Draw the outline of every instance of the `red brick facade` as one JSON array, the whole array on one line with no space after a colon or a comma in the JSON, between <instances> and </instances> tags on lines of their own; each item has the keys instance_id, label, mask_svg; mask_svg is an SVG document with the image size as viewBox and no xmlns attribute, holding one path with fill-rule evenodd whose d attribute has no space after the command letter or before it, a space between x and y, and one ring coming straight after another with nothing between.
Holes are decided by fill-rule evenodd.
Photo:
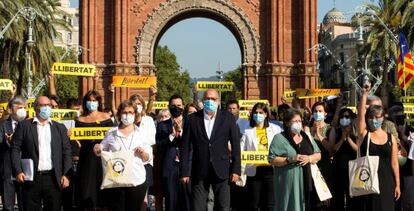
<instances>
[{"instance_id":1,"label":"red brick facade","mask_svg":"<svg viewBox=\"0 0 414 211\"><path fill-rule=\"evenodd\" d=\"M244 99L267 99L274 105L280 102L280 98L285 90L298 87L305 88L318 88L318 74L316 70L316 54L312 51L306 51L317 43L317 0L80 0L81 22L81 46L90 49L82 54L82 62L95 64L101 76L97 89L103 93L107 103L109 96L106 89L109 85L113 74L156 74L156 70L153 64L154 49L164 32L178 21L188 18L197 17L205 17L217 20L227 27L235 36L239 43L242 53L242 63L244 82ZM117 102L136 92L146 95L148 91L125 88L117 88L115 93ZM93 82L91 78L84 78L81 85L82 89L81 95L92 88Z\"/></svg>"}]
</instances>

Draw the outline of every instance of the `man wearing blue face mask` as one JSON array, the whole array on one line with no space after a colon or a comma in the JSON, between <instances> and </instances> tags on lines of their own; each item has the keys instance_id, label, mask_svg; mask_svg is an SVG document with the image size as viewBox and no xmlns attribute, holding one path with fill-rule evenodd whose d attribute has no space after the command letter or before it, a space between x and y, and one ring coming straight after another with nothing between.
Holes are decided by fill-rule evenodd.
<instances>
[{"instance_id":1,"label":"man wearing blue face mask","mask_svg":"<svg viewBox=\"0 0 414 211\"><path fill-rule=\"evenodd\" d=\"M220 102L219 96L216 90L210 89L205 92L203 99L204 109L191 115L185 123L183 133L183 143L180 150L181 160L180 165L183 183L188 183L191 175L192 183L192 211L205 211L208 193L210 186L212 186L215 194L215 210L222 211L230 211L230 188L229 181L234 182L238 181L241 172L240 155L240 141L239 130L236 124L235 119L230 112L218 110L218 106ZM190 164L190 147L193 153L191 167ZM229 140L232 147L231 155L228 148Z\"/></svg>"},{"instance_id":2,"label":"man wearing blue face mask","mask_svg":"<svg viewBox=\"0 0 414 211\"><path fill-rule=\"evenodd\" d=\"M12 166L16 181L23 184L23 210L40 210L43 202L43 206L45 210L55 210L57 211L61 209L61 199L62 189L69 186L69 181L66 175L71 167L72 163L71 158L71 148L67 134L67 131L64 125L50 119L52 111L49 98L40 95L35 102L36 117L22 121L17 127L12 139L11 152ZM30 160L33 164L31 171L23 171L21 160L23 159ZM29 183L29 173L33 173L33 180Z\"/></svg>"}]
</instances>

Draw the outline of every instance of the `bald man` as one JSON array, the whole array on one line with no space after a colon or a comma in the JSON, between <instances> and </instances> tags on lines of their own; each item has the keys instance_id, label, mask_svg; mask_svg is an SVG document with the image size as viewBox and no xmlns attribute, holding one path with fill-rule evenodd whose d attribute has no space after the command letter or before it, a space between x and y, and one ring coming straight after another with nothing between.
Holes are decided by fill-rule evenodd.
<instances>
[{"instance_id":1,"label":"bald man","mask_svg":"<svg viewBox=\"0 0 414 211\"><path fill-rule=\"evenodd\" d=\"M205 211L208 194L211 185L215 195L215 200L214 204L215 210L222 211L230 211L230 188L229 181L234 182L238 181L241 170L240 157L240 141L239 130L234 117L231 113L225 110L219 110L220 101L218 91L210 89L205 92L203 99L203 110L189 116L185 123L183 137L183 143L180 152L182 161L180 164L183 182L188 184L191 177L192 193L192 211ZM230 152L228 148L228 142L230 142L233 150ZM190 147L192 150L192 161L190 164Z\"/></svg>"},{"instance_id":2,"label":"bald man","mask_svg":"<svg viewBox=\"0 0 414 211\"><path fill-rule=\"evenodd\" d=\"M72 163L71 158L71 148L66 128L64 125L50 119L52 112L51 103L49 97L41 96L35 100L35 106L36 116L32 119L25 120L18 124L12 139L11 146L11 152L12 166L16 181L22 184L23 189L22 193L23 197L23 210L41 210L42 204L44 209L50 211L61 211L61 199L62 189L69 186L69 181L66 175L71 167ZM28 172L23 171L21 162L22 158L33 161L33 181L29 181Z\"/></svg>"}]
</instances>

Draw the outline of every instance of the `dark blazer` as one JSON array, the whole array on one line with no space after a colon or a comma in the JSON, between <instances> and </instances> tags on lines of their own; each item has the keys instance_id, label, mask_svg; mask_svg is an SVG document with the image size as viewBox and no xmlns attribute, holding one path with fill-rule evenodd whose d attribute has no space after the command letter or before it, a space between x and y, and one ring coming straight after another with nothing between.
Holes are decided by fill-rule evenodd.
<instances>
[{"instance_id":1,"label":"dark blazer","mask_svg":"<svg viewBox=\"0 0 414 211\"><path fill-rule=\"evenodd\" d=\"M231 113L225 110L218 110L216 114L214 126L211 134L211 138L209 140L208 138L204 122L204 110L202 110L189 116L184 125L182 147L180 148L181 160L180 166L181 168L182 177L186 177L191 176L193 180L204 180L208 174L208 171L214 170L219 179L228 179L231 173L240 175L241 170L240 151L240 141L239 130L234 117ZM232 148L231 156L228 149L228 142L230 141ZM189 163L190 155L190 147L193 153L192 158L192 164ZM211 163L214 169L209 169L210 163Z\"/></svg>"},{"instance_id":2,"label":"dark blazer","mask_svg":"<svg viewBox=\"0 0 414 211\"><path fill-rule=\"evenodd\" d=\"M172 133L173 121L170 119L157 123L156 143L157 151L159 150L160 154L162 155L161 166L161 176L163 177L167 177L172 173L173 169L176 164L175 158L179 153L178 147L181 145L181 137L175 138L171 142L169 136Z\"/></svg>"},{"instance_id":3,"label":"dark blazer","mask_svg":"<svg viewBox=\"0 0 414 211\"><path fill-rule=\"evenodd\" d=\"M34 170L37 171L39 159L38 138L37 127L37 123L33 122L33 119L28 119L19 123L14 133L11 148L12 167L14 175L17 175L22 172L21 163L21 159L32 159L34 163ZM72 165L71 156L71 147L66 127L63 124L53 121L50 127L51 131L51 151L52 165L55 175L56 181L60 189L60 180L62 176L67 174Z\"/></svg>"},{"instance_id":4,"label":"dark blazer","mask_svg":"<svg viewBox=\"0 0 414 211\"><path fill-rule=\"evenodd\" d=\"M13 133L12 120L11 118L6 119L8 120L4 120L0 122L0 177L4 180L11 180L12 174L11 160L10 157L11 152L9 143L7 143L6 133Z\"/></svg>"}]
</instances>

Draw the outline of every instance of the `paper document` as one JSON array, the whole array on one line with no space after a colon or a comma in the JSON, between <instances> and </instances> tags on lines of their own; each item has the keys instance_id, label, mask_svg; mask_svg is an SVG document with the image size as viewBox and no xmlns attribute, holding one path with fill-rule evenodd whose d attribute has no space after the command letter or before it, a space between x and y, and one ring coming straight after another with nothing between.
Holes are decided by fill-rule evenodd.
<instances>
[{"instance_id":1,"label":"paper document","mask_svg":"<svg viewBox=\"0 0 414 211\"><path fill-rule=\"evenodd\" d=\"M34 164L32 159L21 159L21 163L23 172L25 175L25 181L33 181L34 173Z\"/></svg>"}]
</instances>

